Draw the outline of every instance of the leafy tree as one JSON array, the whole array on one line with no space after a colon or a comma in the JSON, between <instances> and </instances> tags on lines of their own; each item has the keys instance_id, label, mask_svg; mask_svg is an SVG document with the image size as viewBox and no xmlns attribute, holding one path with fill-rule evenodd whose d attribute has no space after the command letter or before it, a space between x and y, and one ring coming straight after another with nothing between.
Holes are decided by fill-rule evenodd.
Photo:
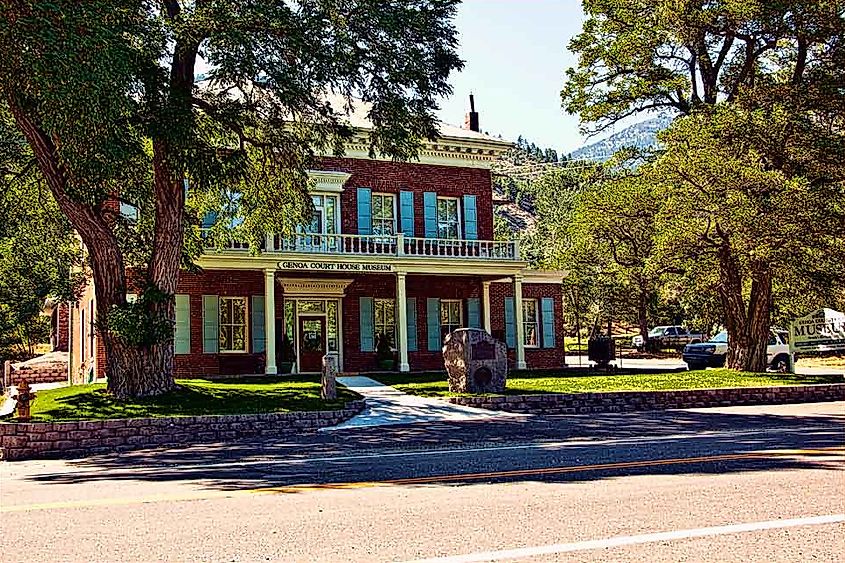
<instances>
[{"instance_id":1,"label":"leafy tree","mask_svg":"<svg viewBox=\"0 0 845 563\"><path fill-rule=\"evenodd\" d=\"M845 167L835 161L845 148L845 137L832 131L815 119L797 114L793 108L774 103L770 108L750 110L733 105L717 105L713 112L700 112L680 120L662 135L667 150L655 163L656 172L672 187L667 204L658 216L659 246L664 261L672 263L699 261L710 265L717 275L709 277L719 297L731 340L727 364L735 369L762 370L766 364L766 347L776 288L832 294L838 282L829 266L845 262Z\"/></svg>"},{"instance_id":2,"label":"leafy tree","mask_svg":"<svg viewBox=\"0 0 845 563\"><path fill-rule=\"evenodd\" d=\"M645 342L648 341L650 307L655 302L661 278L666 271L653 263L655 231L655 217L662 204L662 189L649 181L646 170L635 173L616 174L593 184L579 195L571 227L575 243L572 249L574 266L578 265L596 275L608 278L608 283L617 288L616 316L634 319Z\"/></svg>"},{"instance_id":3,"label":"leafy tree","mask_svg":"<svg viewBox=\"0 0 845 563\"><path fill-rule=\"evenodd\" d=\"M64 300L73 298L81 280L80 275L71 273L79 264L80 252L68 222L62 215L52 197L41 182L34 166L19 155L27 142L15 131L10 114L0 111L0 168L2 172L2 189L0 193L0 358L33 356L35 344L44 342L49 332L49 323L40 313L48 296Z\"/></svg>"},{"instance_id":4,"label":"leafy tree","mask_svg":"<svg viewBox=\"0 0 845 563\"><path fill-rule=\"evenodd\" d=\"M451 22L458 0L422 0L415 2L304 0L259 3L249 0L100 0L83 3L69 0L11 0L0 7L0 102L11 112L46 185L88 249L98 304L97 328L105 349L109 391L120 397L152 395L172 390L173 335L174 299L181 265L188 264L202 246L196 224L210 210L221 213L213 234L220 240L232 226L236 237L256 243L264 232L289 232L311 212L305 193L308 164L317 153L339 153L353 132L342 121L353 95L372 105L369 114L375 128L369 137L370 151L401 159L414 156L423 138L436 136L435 99L450 92L448 74L462 65L455 52L457 35ZM110 202L116 196L140 209L137 224L127 225ZM126 304L128 268L143 290L138 305Z\"/></svg>"},{"instance_id":5,"label":"leafy tree","mask_svg":"<svg viewBox=\"0 0 845 563\"><path fill-rule=\"evenodd\" d=\"M715 228L722 250L717 288L730 338L729 367L757 371L765 368L765 351L775 289L783 278L797 279L810 268L816 278L823 260L819 252L839 235L838 222L825 219L784 220L790 212L800 216L808 208L835 219L842 207L841 178L836 159L844 128L842 87L845 69L845 4L840 0L787 0L775 2L744 2L731 0L657 1L584 0L587 19L583 32L573 39L570 48L579 54L579 67L567 70L568 80L561 94L567 111L579 113L585 128L597 132L631 115L650 110L669 109L689 117L662 138L667 152L660 167L670 190L678 194L665 209L663 248L703 248L691 233L711 238ZM695 204L703 205L709 221L698 216ZM783 242L777 253L770 240ZM807 242L804 248L787 240ZM799 204L801 192L809 205ZM768 131L765 119L774 120Z\"/></svg>"}]
</instances>

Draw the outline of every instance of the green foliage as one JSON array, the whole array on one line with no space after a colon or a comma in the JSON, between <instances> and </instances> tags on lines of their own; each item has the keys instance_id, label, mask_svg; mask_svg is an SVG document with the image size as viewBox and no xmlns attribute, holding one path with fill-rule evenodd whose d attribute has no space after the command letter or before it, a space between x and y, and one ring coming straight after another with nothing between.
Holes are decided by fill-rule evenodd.
<instances>
[{"instance_id":1,"label":"green foliage","mask_svg":"<svg viewBox=\"0 0 845 563\"><path fill-rule=\"evenodd\" d=\"M672 109L684 116L660 137L666 152L655 161L651 181L664 186L667 197L657 216L655 267L670 265L678 271L688 289L667 285L660 294L704 310L700 317L713 320L713 294L720 298L721 318L732 335L728 364L758 370L765 360L765 342L771 319L781 320L841 297L842 278L833 272L842 261L843 181L842 153L845 112L841 87L845 71L845 4L841 0L762 2L719 0L704 2L585 0L585 29L569 45L579 56L578 68L568 70L562 97L567 112L579 113L584 127L597 132L631 115L655 109Z\"/></svg>"},{"instance_id":2,"label":"green foliage","mask_svg":"<svg viewBox=\"0 0 845 563\"><path fill-rule=\"evenodd\" d=\"M167 310L163 305L172 299L171 295L166 294L153 285L148 284L142 290L136 299L112 307L108 314L106 326L97 326L100 331L107 329L113 334L128 344L135 347L144 348L173 338L175 323L169 315L162 313Z\"/></svg>"},{"instance_id":3,"label":"green foliage","mask_svg":"<svg viewBox=\"0 0 845 563\"><path fill-rule=\"evenodd\" d=\"M0 138L0 148L35 168L88 249L102 315L106 310L123 337L142 346L161 331L157 321L127 318L141 309L124 305L128 269L169 295L175 292L180 266L190 267L206 244L225 245L233 238L250 244L257 253L265 233L290 233L312 217L307 171L317 155L338 154L356 132L347 124L353 100L359 97L374 128L361 142L374 154L397 159L414 158L423 140L437 136L436 100L451 93L448 74L461 67L453 22L458 0L395 2L296 0L290 2L143 0L20 0L0 5L0 111L13 115L15 127L10 138ZM98 318L109 367L130 364L109 361L112 323ZM125 220L112 205L115 197L138 208L138 220ZM114 391L144 387L124 384L120 373L108 374ZM167 378L170 359L159 355L162 366L150 366L149 373ZM209 230L200 233L205 217L218 216ZM173 381L149 384L156 389L170 388ZM156 307L172 316L172 306Z\"/></svg>"},{"instance_id":4,"label":"green foliage","mask_svg":"<svg viewBox=\"0 0 845 563\"><path fill-rule=\"evenodd\" d=\"M62 215L51 195L39 180L37 172L31 162L25 140L16 133L8 113L0 112L0 215L0 358L14 358L33 355L35 344L47 342L49 335L49 320L40 314L48 297L58 300L73 299L81 281L81 275L74 270L80 263L80 252L68 222Z\"/></svg>"}]
</instances>

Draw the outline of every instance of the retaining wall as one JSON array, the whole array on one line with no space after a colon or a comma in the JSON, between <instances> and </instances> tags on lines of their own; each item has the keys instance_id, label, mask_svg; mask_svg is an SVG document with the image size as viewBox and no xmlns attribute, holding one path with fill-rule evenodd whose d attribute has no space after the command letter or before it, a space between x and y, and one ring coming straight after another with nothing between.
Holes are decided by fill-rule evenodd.
<instances>
[{"instance_id":1,"label":"retaining wall","mask_svg":"<svg viewBox=\"0 0 845 563\"><path fill-rule=\"evenodd\" d=\"M233 415L104 420L65 422L0 423L0 455L2 459L13 460L70 457L157 447L165 447L229 441L257 437L267 437L312 431L340 423L359 413L364 407L363 400L348 401L345 408L339 410L243 415Z\"/></svg>"},{"instance_id":2,"label":"retaining wall","mask_svg":"<svg viewBox=\"0 0 845 563\"><path fill-rule=\"evenodd\" d=\"M706 389L667 391L632 391L568 394L544 394L501 396L451 397L449 403L494 410L530 414L565 414L604 413L728 406L837 401L845 400L845 384L820 384L814 385Z\"/></svg>"}]
</instances>

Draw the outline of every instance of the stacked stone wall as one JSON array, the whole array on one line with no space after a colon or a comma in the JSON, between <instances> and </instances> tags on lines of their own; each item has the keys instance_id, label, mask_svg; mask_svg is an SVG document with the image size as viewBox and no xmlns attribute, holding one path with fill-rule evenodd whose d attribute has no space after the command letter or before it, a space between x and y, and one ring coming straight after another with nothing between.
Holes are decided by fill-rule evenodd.
<instances>
[{"instance_id":1,"label":"stacked stone wall","mask_svg":"<svg viewBox=\"0 0 845 563\"><path fill-rule=\"evenodd\" d=\"M820 384L814 385L707 389L667 391L629 391L598 393L519 395L503 396L452 397L447 400L454 404L507 412L547 415L604 413L693 408L837 401L845 400L845 384Z\"/></svg>"},{"instance_id":2,"label":"stacked stone wall","mask_svg":"<svg viewBox=\"0 0 845 563\"><path fill-rule=\"evenodd\" d=\"M0 452L2 459L13 460L70 457L149 448L233 441L249 438L266 437L308 432L340 423L359 413L364 407L364 401L349 401L343 409L327 411L234 415L103 420L67 422L0 423Z\"/></svg>"}]
</instances>

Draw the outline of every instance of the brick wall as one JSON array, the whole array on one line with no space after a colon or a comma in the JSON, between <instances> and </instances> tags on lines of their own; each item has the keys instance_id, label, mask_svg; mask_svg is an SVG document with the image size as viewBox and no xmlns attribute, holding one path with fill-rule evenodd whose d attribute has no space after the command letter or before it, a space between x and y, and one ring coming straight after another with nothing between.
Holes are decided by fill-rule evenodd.
<instances>
[{"instance_id":1,"label":"brick wall","mask_svg":"<svg viewBox=\"0 0 845 563\"><path fill-rule=\"evenodd\" d=\"M510 396L450 397L450 403L493 410L529 414L539 414L543 415L604 413L746 405L780 404L845 400L845 384L821 384L811 385L660 391L630 391L598 393L518 395Z\"/></svg>"},{"instance_id":2,"label":"brick wall","mask_svg":"<svg viewBox=\"0 0 845 563\"><path fill-rule=\"evenodd\" d=\"M364 401L350 401L340 410L224 416L207 416L44 423L0 423L0 458L7 460L37 459L61 457L76 457L91 454L149 448L231 441L254 437L267 437L306 432L337 424L352 417L364 408Z\"/></svg>"},{"instance_id":3,"label":"brick wall","mask_svg":"<svg viewBox=\"0 0 845 563\"><path fill-rule=\"evenodd\" d=\"M264 271L252 270L206 270L200 273L181 272L177 292L178 294L190 294L191 328L191 353L175 355L174 372L177 377L250 373L264 373L264 354L250 353L203 354L203 295L212 295L250 298L253 295L264 295ZM252 343L248 334L247 348L251 351ZM279 298L282 290L277 290Z\"/></svg>"},{"instance_id":4,"label":"brick wall","mask_svg":"<svg viewBox=\"0 0 845 563\"><path fill-rule=\"evenodd\" d=\"M417 345L418 351L409 353L409 363L412 370L434 370L443 368L442 352L427 351L427 320L426 298L455 299L481 298L481 282L478 278L466 276L432 276L408 275L406 279L406 296L416 298L417 316ZM369 371L378 370L375 352L361 352L360 348L359 297L369 297L395 299L396 278L392 275L370 275L357 277L347 289L343 303L344 371ZM464 319L466 320L466 305L464 301Z\"/></svg>"},{"instance_id":5,"label":"brick wall","mask_svg":"<svg viewBox=\"0 0 845 563\"><path fill-rule=\"evenodd\" d=\"M423 193L429 191L445 197L460 197L464 195L476 195L478 238L484 240L493 240L493 215L491 174L489 170L482 169L345 158L323 158L320 165L322 169L346 172L352 174L341 196L341 229L343 233L357 234L357 187L369 187L374 192L398 194L401 190L414 191L414 205L415 235L422 238L425 232L423 202Z\"/></svg>"},{"instance_id":6,"label":"brick wall","mask_svg":"<svg viewBox=\"0 0 845 563\"><path fill-rule=\"evenodd\" d=\"M531 298L538 299L538 309L540 305L539 300L544 297L552 297L554 301L555 325L555 348L525 348L526 365L530 369L548 369L565 366L563 308L561 288L559 284L532 284L522 283L523 298ZM506 297L513 297L513 283L493 283L490 288L491 310L491 332L493 336L503 341L505 340L504 304ZM515 365L515 349L509 349L509 358L511 367Z\"/></svg>"}]
</instances>

